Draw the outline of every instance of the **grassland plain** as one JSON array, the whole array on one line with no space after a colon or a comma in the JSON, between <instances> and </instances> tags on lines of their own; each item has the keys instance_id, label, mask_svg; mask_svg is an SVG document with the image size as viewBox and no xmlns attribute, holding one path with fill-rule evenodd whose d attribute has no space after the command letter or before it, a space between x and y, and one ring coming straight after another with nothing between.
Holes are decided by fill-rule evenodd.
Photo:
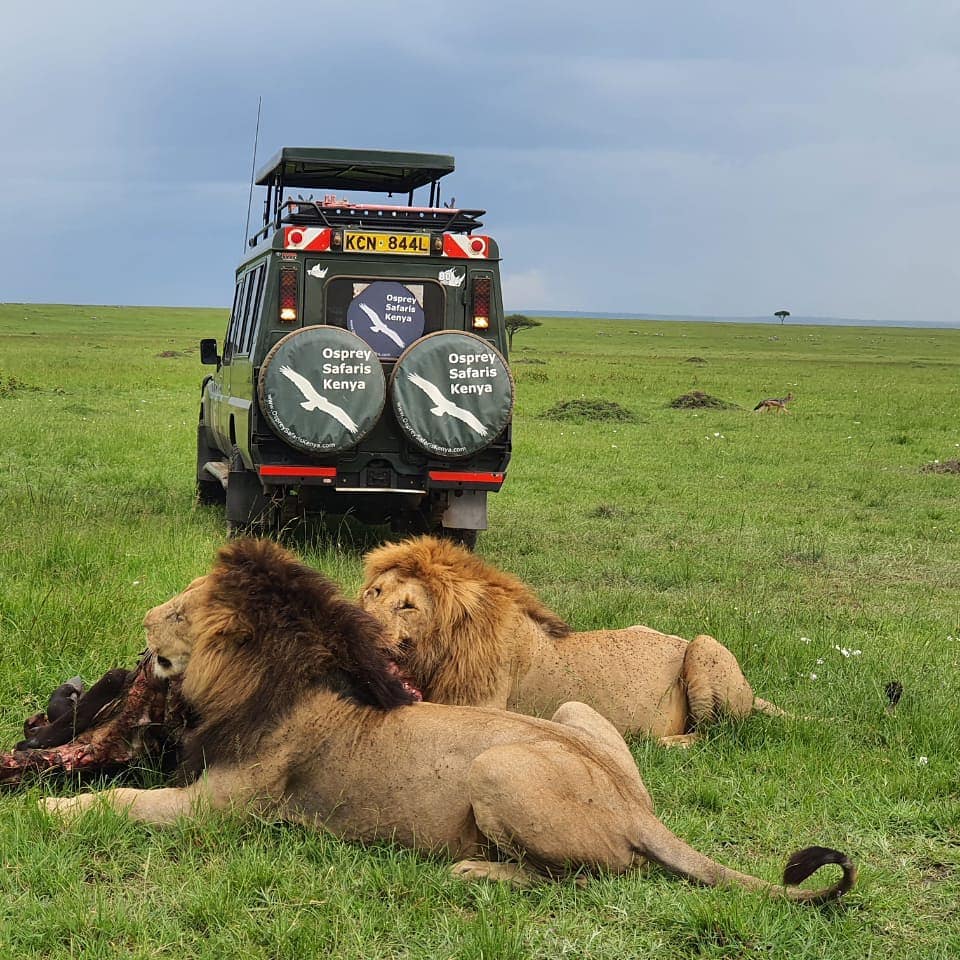
<instances>
[{"instance_id":1,"label":"grassland plain","mask_svg":"<svg viewBox=\"0 0 960 960\"><path fill-rule=\"evenodd\" d=\"M443 866L386 845L365 849L298 829L221 818L156 832L106 814L61 831L35 809L41 788L0 797L0 957L555 957L955 957L960 954L960 602L960 476L921 472L923 464L960 458L960 331L546 319L516 337L515 457L505 489L491 501L491 530L481 537L481 554L532 583L547 603L580 629L643 622L687 636L709 631L733 648L758 691L806 720L758 719L719 728L691 751L665 751L638 740L633 751L662 816L674 830L714 857L774 880L788 852L813 841L841 847L861 865L861 882L841 907L820 912L736 891L700 889L652 869L631 876L519 891L454 882ZM222 514L192 504L194 437L199 391L198 337L223 335L224 310L0 305L0 745L16 741L20 723L64 677L131 663L142 645L142 614L206 568L224 535ZM304 557L356 592L362 551L382 533L336 524L295 544ZM572 398L619 403L633 422L545 419L548 409ZM695 388L742 406L733 410L674 410L668 402ZM791 390L796 397L790 416L752 414L756 401ZM905 686L901 704L887 713L883 685L893 679Z\"/></svg>"}]
</instances>

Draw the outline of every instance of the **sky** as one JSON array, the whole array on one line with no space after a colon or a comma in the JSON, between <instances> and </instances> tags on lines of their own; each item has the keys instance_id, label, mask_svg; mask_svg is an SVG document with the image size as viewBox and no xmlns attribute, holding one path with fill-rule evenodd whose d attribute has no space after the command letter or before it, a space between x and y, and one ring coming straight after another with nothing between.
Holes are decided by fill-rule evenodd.
<instances>
[{"instance_id":1,"label":"sky","mask_svg":"<svg viewBox=\"0 0 960 960\"><path fill-rule=\"evenodd\" d=\"M780 308L797 315L960 324L960 123L960 6L955 2L879 3L875 0L685 0L681 3L540 1L454 4L423 0L288 1L282 4L169 0L153 5L107 0L86 3L4 3L0 54L0 301L225 306L232 295L234 270L243 249L258 97L262 97L258 167L283 145L396 149L454 154L457 168L444 182L444 197L487 210L484 230L501 244L506 309L767 317Z\"/></svg>"}]
</instances>

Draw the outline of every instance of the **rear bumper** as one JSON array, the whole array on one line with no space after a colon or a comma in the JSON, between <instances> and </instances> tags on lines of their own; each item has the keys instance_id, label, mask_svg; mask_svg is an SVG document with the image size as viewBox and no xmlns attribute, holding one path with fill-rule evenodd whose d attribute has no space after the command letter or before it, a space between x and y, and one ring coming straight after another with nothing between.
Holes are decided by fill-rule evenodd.
<instances>
[{"instance_id":1,"label":"rear bumper","mask_svg":"<svg viewBox=\"0 0 960 960\"><path fill-rule=\"evenodd\" d=\"M387 492L406 493L424 493L429 490L473 490L498 491L505 481L505 471L481 471L432 469L417 475L398 474L393 470L385 468L369 469L356 473L329 466L286 464L261 464L256 468L263 485L285 486L298 485L320 486L357 493L383 493Z\"/></svg>"}]
</instances>

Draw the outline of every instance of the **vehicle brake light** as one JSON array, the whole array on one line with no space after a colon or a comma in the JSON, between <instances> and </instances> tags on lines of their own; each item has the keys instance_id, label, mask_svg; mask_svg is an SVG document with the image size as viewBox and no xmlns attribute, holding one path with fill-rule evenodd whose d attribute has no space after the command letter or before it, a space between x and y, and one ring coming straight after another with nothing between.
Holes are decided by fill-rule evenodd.
<instances>
[{"instance_id":1,"label":"vehicle brake light","mask_svg":"<svg viewBox=\"0 0 960 960\"><path fill-rule=\"evenodd\" d=\"M473 280L472 297L472 327L476 330L487 330L489 326L491 290L491 280L487 278L477 278Z\"/></svg>"},{"instance_id":2,"label":"vehicle brake light","mask_svg":"<svg viewBox=\"0 0 960 960\"><path fill-rule=\"evenodd\" d=\"M296 267L282 267L280 271L279 285L280 289L279 300L279 320L286 323L296 322L298 314L297 309L298 272Z\"/></svg>"}]
</instances>

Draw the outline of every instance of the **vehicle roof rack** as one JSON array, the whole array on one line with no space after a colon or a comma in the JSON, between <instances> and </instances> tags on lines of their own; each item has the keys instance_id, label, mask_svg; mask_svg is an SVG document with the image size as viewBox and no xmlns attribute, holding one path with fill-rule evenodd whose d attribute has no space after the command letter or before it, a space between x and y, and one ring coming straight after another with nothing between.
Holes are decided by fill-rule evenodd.
<instances>
[{"instance_id":1,"label":"vehicle roof rack","mask_svg":"<svg viewBox=\"0 0 960 960\"><path fill-rule=\"evenodd\" d=\"M259 171L255 183L264 186L408 193L417 188L437 181L455 170L454 157L447 155L354 149L284 147Z\"/></svg>"},{"instance_id":2,"label":"vehicle roof rack","mask_svg":"<svg viewBox=\"0 0 960 960\"><path fill-rule=\"evenodd\" d=\"M308 147L283 147L256 175L255 184L267 187L262 228L247 241L253 246L284 222L354 223L379 222L407 228L441 224L441 229L459 229L467 232L481 225L477 217L484 212L443 207L440 202L440 179L455 170L454 158L448 155L372 150ZM336 210L326 211L322 205L313 200L285 201L284 190L294 188L326 189L408 194L406 207L381 207L335 201ZM414 207L413 196L416 188L430 185L429 201L425 207Z\"/></svg>"},{"instance_id":3,"label":"vehicle roof rack","mask_svg":"<svg viewBox=\"0 0 960 960\"><path fill-rule=\"evenodd\" d=\"M331 196L325 196L321 202L311 198L287 199L280 209L280 222L299 225L318 225L330 227L375 226L409 229L429 229L435 231L452 231L468 233L483 226L480 218L486 211L478 209L461 209L454 207L420 207L354 203Z\"/></svg>"}]
</instances>

